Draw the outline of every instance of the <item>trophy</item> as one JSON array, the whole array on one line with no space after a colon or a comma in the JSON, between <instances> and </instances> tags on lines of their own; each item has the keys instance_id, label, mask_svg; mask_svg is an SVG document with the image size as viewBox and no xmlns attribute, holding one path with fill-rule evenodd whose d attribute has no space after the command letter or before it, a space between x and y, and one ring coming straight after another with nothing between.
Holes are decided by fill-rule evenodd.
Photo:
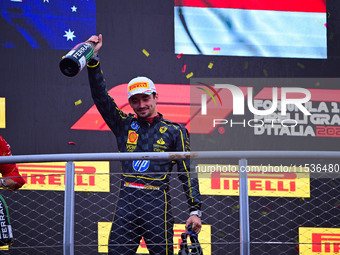
<instances>
[{"instance_id":1,"label":"trophy","mask_svg":"<svg viewBox=\"0 0 340 255\"><path fill-rule=\"evenodd\" d=\"M78 44L70 51L64 56L63 57L59 64L60 69L63 74L70 77L76 76L87 64L87 63L92 57L94 53L94 44L89 42L83 42Z\"/></svg>"}]
</instances>

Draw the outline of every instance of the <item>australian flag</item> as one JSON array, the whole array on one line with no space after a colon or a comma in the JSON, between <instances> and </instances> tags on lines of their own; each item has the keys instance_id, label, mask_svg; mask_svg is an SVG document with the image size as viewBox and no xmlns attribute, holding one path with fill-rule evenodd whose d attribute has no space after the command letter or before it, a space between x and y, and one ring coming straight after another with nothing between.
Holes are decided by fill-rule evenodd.
<instances>
[{"instance_id":1,"label":"australian flag","mask_svg":"<svg viewBox=\"0 0 340 255\"><path fill-rule=\"evenodd\" d=\"M17 48L26 45L35 49L47 48L58 49L72 49L74 45L87 39L92 35L96 33L96 0L5 0L1 0L0 5L0 24L3 32L0 36L0 47L11 48Z\"/></svg>"}]
</instances>

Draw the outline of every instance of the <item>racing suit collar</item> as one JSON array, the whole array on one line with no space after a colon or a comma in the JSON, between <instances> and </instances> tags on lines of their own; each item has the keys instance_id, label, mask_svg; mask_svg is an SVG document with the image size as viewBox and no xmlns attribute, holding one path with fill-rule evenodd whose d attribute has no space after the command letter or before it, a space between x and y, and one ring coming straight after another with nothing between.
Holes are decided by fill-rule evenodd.
<instances>
[{"instance_id":1,"label":"racing suit collar","mask_svg":"<svg viewBox=\"0 0 340 255\"><path fill-rule=\"evenodd\" d=\"M163 115L161 113L157 112L157 114L151 121L146 119L138 119L137 117L137 121L142 124L149 123L151 124L159 122L163 119Z\"/></svg>"}]
</instances>

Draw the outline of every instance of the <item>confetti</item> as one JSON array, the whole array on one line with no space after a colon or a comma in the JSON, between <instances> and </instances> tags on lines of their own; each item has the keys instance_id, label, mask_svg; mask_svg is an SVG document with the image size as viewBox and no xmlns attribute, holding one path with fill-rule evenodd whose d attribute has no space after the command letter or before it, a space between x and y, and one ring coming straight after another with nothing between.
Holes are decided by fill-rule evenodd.
<instances>
[{"instance_id":1,"label":"confetti","mask_svg":"<svg viewBox=\"0 0 340 255\"><path fill-rule=\"evenodd\" d=\"M302 67L302 69L306 67L302 64L298 62L297 64L301 69Z\"/></svg>"},{"instance_id":2,"label":"confetti","mask_svg":"<svg viewBox=\"0 0 340 255\"><path fill-rule=\"evenodd\" d=\"M75 106L80 105L82 102L82 100L77 100L79 101L74 102Z\"/></svg>"},{"instance_id":3,"label":"confetti","mask_svg":"<svg viewBox=\"0 0 340 255\"><path fill-rule=\"evenodd\" d=\"M320 86L320 82L317 82L316 85L317 87Z\"/></svg>"},{"instance_id":4,"label":"confetti","mask_svg":"<svg viewBox=\"0 0 340 255\"><path fill-rule=\"evenodd\" d=\"M336 188L337 186L338 185L334 182L332 180L330 183L332 187Z\"/></svg>"},{"instance_id":5,"label":"confetti","mask_svg":"<svg viewBox=\"0 0 340 255\"><path fill-rule=\"evenodd\" d=\"M328 18L329 18L331 14L328 12Z\"/></svg>"},{"instance_id":6,"label":"confetti","mask_svg":"<svg viewBox=\"0 0 340 255\"><path fill-rule=\"evenodd\" d=\"M268 73L266 69L263 69L263 72L266 77L268 77Z\"/></svg>"},{"instance_id":7,"label":"confetti","mask_svg":"<svg viewBox=\"0 0 340 255\"><path fill-rule=\"evenodd\" d=\"M213 144L216 144L216 141L214 139L210 138L209 137L208 141Z\"/></svg>"},{"instance_id":8,"label":"confetti","mask_svg":"<svg viewBox=\"0 0 340 255\"><path fill-rule=\"evenodd\" d=\"M329 40L332 40L334 35L334 33L332 32L329 37Z\"/></svg>"},{"instance_id":9,"label":"confetti","mask_svg":"<svg viewBox=\"0 0 340 255\"><path fill-rule=\"evenodd\" d=\"M239 204L232 206L232 213L233 213L239 210L240 206L239 208Z\"/></svg>"},{"instance_id":10,"label":"confetti","mask_svg":"<svg viewBox=\"0 0 340 255\"><path fill-rule=\"evenodd\" d=\"M76 143L71 141L67 143L70 145L76 145Z\"/></svg>"},{"instance_id":11,"label":"confetti","mask_svg":"<svg viewBox=\"0 0 340 255\"><path fill-rule=\"evenodd\" d=\"M221 47L217 47L213 48L213 49L212 53L215 54L219 54L220 48Z\"/></svg>"},{"instance_id":12,"label":"confetti","mask_svg":"<svg viewBox=\"0 0 340 255\"><path fill-rule=\"evenodd\" d=\"M334 205L336 207L338 207L340 205L340 201L339 200L335 202Z\"/></svg>"},{"instance_id":13,"label":"confetti","mask_svg":"<svg viewBox=\"0 0 340 255\"><path fill-rule=\"evenodd\" d=\"M186 75L187 80L188 79L192 77L193 76L193 72L192 72Z\"/></svg>"},{"instance_id":14,"label":"confetti","mask_svg":"<svg viewBox=\"0 0 340 255\"><path fill-rule=\"evenodd\" d=\"M249 69L248 68L248 61L246 61L245 64L245 70Z\"/></svg>"},{"instance_id":15,"label":"confetti","mask_svg":"<svg viewBox=\"0 0 340 255\"><path fill-rule=\"evenodd\" d=\"M183 53L181 53L177 55L177 58L180 59L183 55Z\"/></svg>"},{"instance_id":16,"label":"confetti","mask_svg":"<svg viewBox=\"0 0 340 255\"><path fill-rule=\"evenodd\" d=\"M221 232L216 232L216 236L220 238L223 238L227 235L225 233Z\"/></svg>"},{"instance_id":17,"label":"confetti","mask_svg":"<svg viewBox=\"0 0 340 255\"><path fill-rule=\"evenodd\" d=\"M211 61L208 66L209 69L212 69L213 65L213 63Z\"/></svg>"},{"instance_id":18,"label":"confetti","mask_svg":"<svg viewBox=\"0 0 340 255\"><path fill-rule=\"evenodd\" d=\"M327 29L327 23L324 24Z\"/></svg>"},{"instance_id":19,"label":"confetti","mask_svg":"<svg viewBox=\"0 0 340 255\"><path fill-rule=\"evenodd\" d=\"M182 70L183 74L184 73L186 69L186 65L183 65Z\"/></svg>"},{"instance_id":20,"label":"confetti","mask_svg":"<svg viewBox=\"0 0 340 255\"><path fill-rule=\"evenodd\" d=\"M148 57L150 54L144 49L141 51Z\"/></svg>"}]
</instances>

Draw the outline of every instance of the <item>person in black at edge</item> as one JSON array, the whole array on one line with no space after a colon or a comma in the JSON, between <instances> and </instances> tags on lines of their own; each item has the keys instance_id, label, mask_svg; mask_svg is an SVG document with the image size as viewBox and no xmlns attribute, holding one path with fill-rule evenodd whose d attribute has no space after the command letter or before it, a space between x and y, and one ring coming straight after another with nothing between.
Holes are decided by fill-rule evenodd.
<instances>
[{"instance_id":1,"label":"person in black at edge","mask_svg":"<svg viewBox=\"0 0 340 255\"><path fill-rule=\"evenodd\" d=\"M201 229L201 205L198 181L190 172L190 159L170 160L153 161L145 160L123 161L121 163L123 173L119 196L116 206L109 241L109 254L116 254L123 255L135 253L143 236L151 255L168 255L173 254L173 217L169 214L170 200L168 193L169 177L167 173L177 164L179 178L182 182L188 203L190 216L186 222L186 227L192 225L193 230L198 234ZM86 41L94 43L95 47L94 57L88 63L88 76L93 100L101 115L116 137L118 146L120 152L186 151L190 150L188 131L179 124L166 120L157 110L158 95L154 83L146 77L138 77L131 80L128 84L127 90L129 102L136 115L123 113L117 106L113 98L108 94L105 81L99 63L98 52L102 45L102 35L93 35Z\"/></svg>"}]
</instances>

